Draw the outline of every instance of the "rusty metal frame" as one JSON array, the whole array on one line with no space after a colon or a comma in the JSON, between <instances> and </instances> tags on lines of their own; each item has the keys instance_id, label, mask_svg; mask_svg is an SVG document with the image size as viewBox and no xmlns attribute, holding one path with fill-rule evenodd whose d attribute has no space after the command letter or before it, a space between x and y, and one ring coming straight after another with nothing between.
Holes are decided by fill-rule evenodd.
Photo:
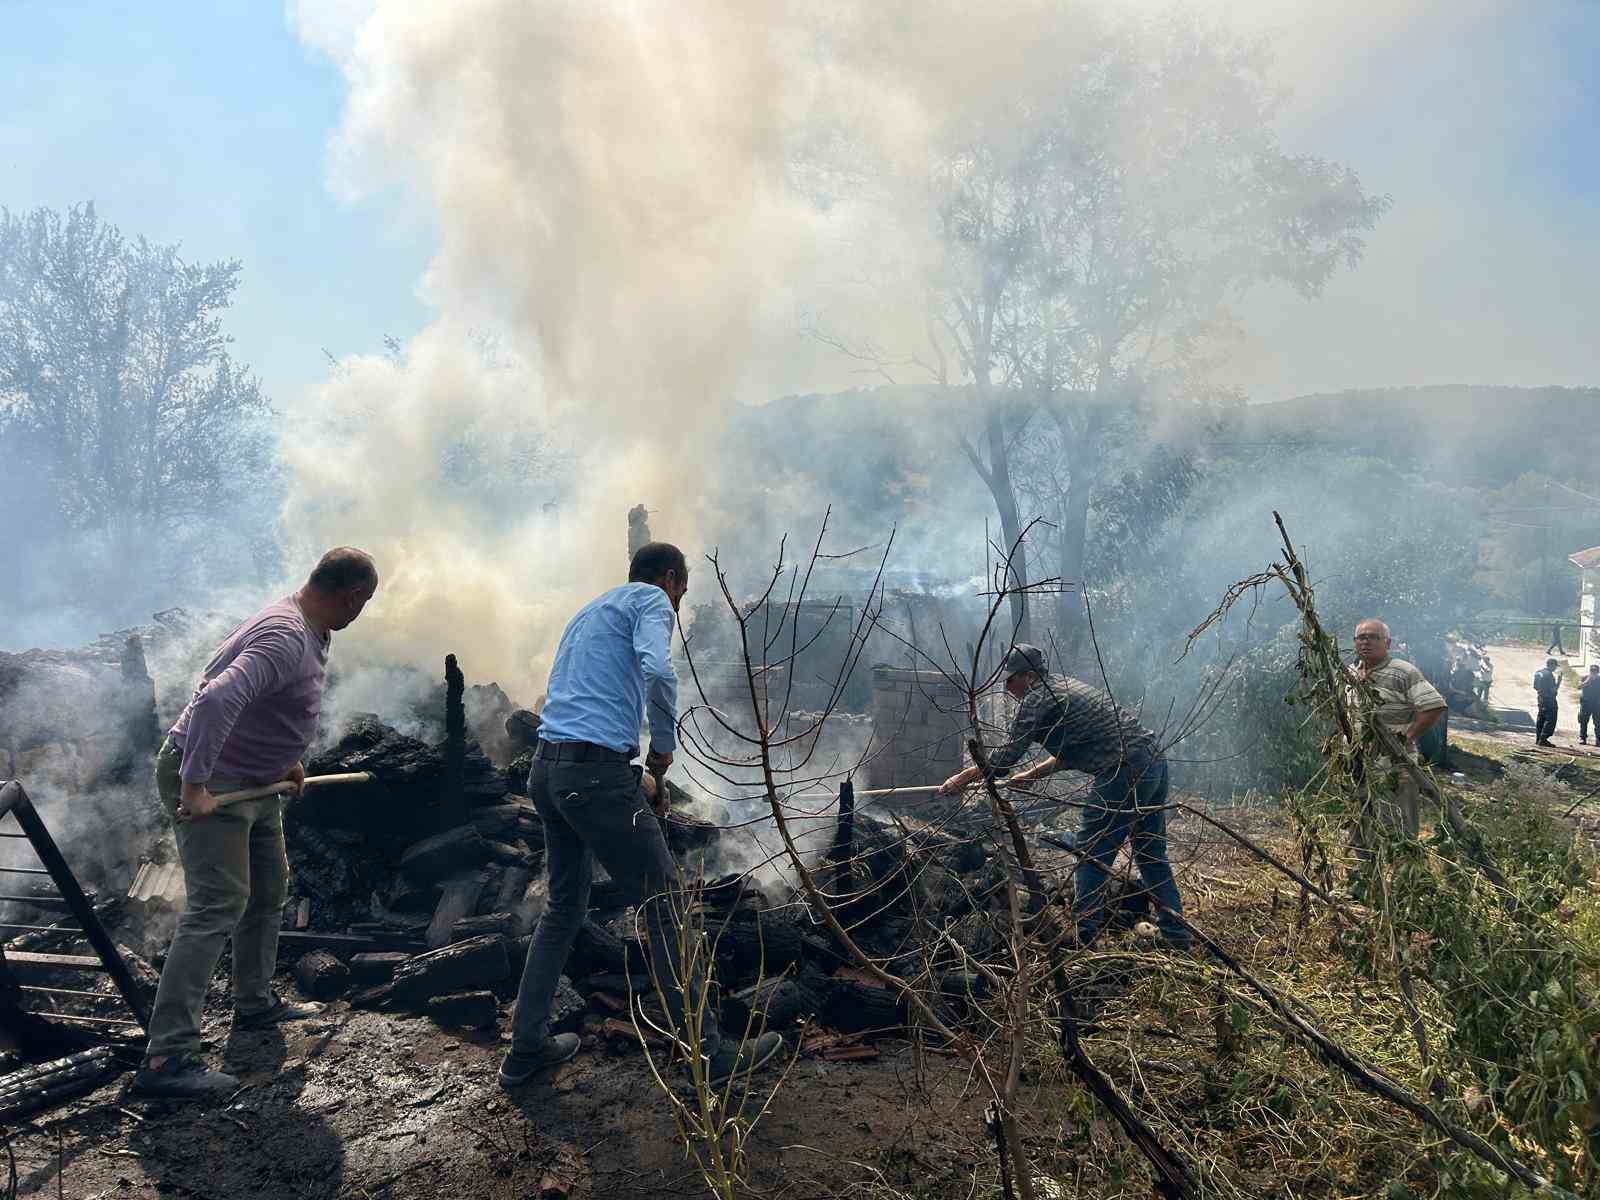
<instances>
[{"instance_id":1,"label":"rusty metal frame","mask_svg":"<svg viewBox=\"0 0 1600 1200\"><path fill-rule=\"evenodd\" d=\"M116 946L96 914L93 907L20 782L14 779L0 786L0 820L9 815L15 819L82 932L83 937L89 942L116 988L141 1027L149 1029L150 1012L141 991ZM43 1019L49 1019L49 1014L37 1014Z\"/></svg>"}]
</instances>

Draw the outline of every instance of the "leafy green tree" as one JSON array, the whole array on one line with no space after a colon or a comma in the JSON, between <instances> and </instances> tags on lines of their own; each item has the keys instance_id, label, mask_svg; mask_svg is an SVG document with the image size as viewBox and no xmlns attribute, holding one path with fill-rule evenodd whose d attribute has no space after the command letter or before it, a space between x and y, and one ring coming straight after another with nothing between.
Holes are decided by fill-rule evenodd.
<instances>
[{"instance_id":1,"label":"leafy green tree","mask_svg":"<svg viewBox=\"0 0 1600 1200\"><path fill-rule=\"evenodd\" d=\"M1600 501L1595 500L1586 479L1574 486L1552 472L1530 470L1503 488L1483 494L1485 515L1480 577L1494 607L1519 616L1570 615L1576 611L1580 584L1579 571L1567 560L1570 554L1600 542Z\"/></svg>"},{"instance_id":2,"label":"leafy green tree","mask_svg":"<svg viewBox=\"0 0 1600 1200\"><path fill-rule=\"evenodd\" d=\"M66 561L72 568L59 582L79 592L88 578L115 586L107 566L157 568L188 538L204 537L210 550L237 543L248 562L268 544L276 470L269 404L252 374L232 360L222 322L239 283L240 263L189 264L174 246L127 239L85 202L62 213L42 208L22 215L0 208L0 441L8 465L8 544L30 550L43 574ZM51 545L63 549L54 561L46 554Z\"/></svg>"},{"instance_id":3,"label":"leafy green tree","mask_svg":"<svg viewBox=\"0 0 1600 1200\"><path fill-rule=\"evenodd\" d=\"M976 434L959 434L962 452L992 494L1005 540L1014 541L1027 520L1015 475L1016 446L1045 427L1055 430L1059 455L1044 465L1052 478L1029 489L1054 495L1054 507L1034 514L1050 520L1055 553L1040 574L1084 581L1090 513L1098 486L1118 472L1109 447L1147 434L1157 402L1208 404L1219 399L1207 382L1233 323L1230 306L1251 289L1275 282L1314 298L1340 265L1353 265L1388 200L1365 194L1353 172L1332 162L1284 151L1272 130L1277 100L1265 51L1193 16L1180 14L1130 18L1094 31L1083 51L1040 94L1020 95L1002 113L961 130L934 174L945 259L934 290L940 368L974 387ZM1082 616L1076 595L1063 593L1055 617L1063 637L1075 642Z\"/></svg>"}]
</instances>

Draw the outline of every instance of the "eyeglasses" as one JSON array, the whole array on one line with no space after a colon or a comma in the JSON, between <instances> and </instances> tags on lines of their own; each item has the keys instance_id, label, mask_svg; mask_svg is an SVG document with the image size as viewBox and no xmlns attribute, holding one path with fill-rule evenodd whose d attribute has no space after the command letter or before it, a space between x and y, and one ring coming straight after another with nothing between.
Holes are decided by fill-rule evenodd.
<instances>
[{"instance_id":1,"label":"eyeglasses","mask_svg":"<svg viewBox=\"0 0 1600 1200\"><path fill-rule=\"evenodd\" d=\"M1382 640L1382 635L1371 633L1366 634L1358 634L1354 635L1354 641L1375 641Z\"/></svg>"}]
</instances>

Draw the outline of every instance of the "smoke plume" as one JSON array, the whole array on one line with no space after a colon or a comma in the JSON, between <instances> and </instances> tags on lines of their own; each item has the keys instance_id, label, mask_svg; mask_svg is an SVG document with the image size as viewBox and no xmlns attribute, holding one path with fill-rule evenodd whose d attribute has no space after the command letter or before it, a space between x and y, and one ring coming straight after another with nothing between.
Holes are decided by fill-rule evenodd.
<instances>
[{"instance_id":1,"label":"smoke plume","mask_svg":"<svg viewBox=\"0 0 1600 1200\"><path fill-rule=\"evenodd\" d=\"M926 140L946 121L1060 65L1072 25L1055 5L1017 3L1002 14L951 4L751 5L730 0L638 5L480 1L460 4L291 5L291 20L303 40L334 60L349 82L349 102L331 153L334 186L355 197L397 182L427 204L440 245L421 287L440 315L405 351L403 364L376 358L346 363L307 400L287 453L296 480L286 526L308 553L326 542L355 542L374 552L385 574L384 592L351 639L380 658L438 653L443 630L465 663L508 673L513 690L538 687L559 624L583 598L621 576L623 512L642 499L655 511L654 530L697 556L723 532L766 514L716 512L712 449L735 403L852 382L852 365L800 332L816 311L865 340L893 340L918 312L861 286L868 257L913 279L931 219L926 203L910 204L923 178ZM552 509L475 512L466 494L442 485L439 451L469 427L492 441L502 426L537 424L576 466L568 481L551 480ZM469 331L491 333L521 364L514 370L486 371L466 349ZM792 517L811 525L821 510Z\"/></svg>"}]
</instances>

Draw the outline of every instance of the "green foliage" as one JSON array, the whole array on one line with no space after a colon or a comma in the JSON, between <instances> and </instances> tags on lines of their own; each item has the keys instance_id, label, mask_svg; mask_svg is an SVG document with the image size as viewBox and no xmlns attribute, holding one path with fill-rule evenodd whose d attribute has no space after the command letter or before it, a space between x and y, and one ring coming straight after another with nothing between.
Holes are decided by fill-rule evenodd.
<instances>
[{"instance_id":1,"label":"green foliage","mask_svg":"<svg viewBox=\"0 0 1600 1200\"><path fill-rule=\"evenodd\" d=\"M1484 529L1480 577L1494 607L1519 615L1573 614L1577 604L1579 573L1567 556L1600 541L1595 522L1600 506L1584 498L1600 485L1592 464L1579 475L1559 476L1545 470L1530 471L1503 488L1484 494L1484 506L1490 517Z\"/></svg>"},{"instance_id":2,"label":"green foliage","mask_svg":"<svg viewBox=\"0 0 1600 1200\"><path fill-rule=\"evenodd\" d=\"M262 421L272 411L252 376L233 362L221 321L240 279L238 262L192 265L178 258L178 247L126 240L116 227L101 223L91 203L59 213L44 208L22 216L0 209L0 430L26 447L40 484L52 497L55 519L74 530L136 523L164 531L186 518L211 515L272 476L274 447Z\"/></svg>"},{"instance_id":3,"label":"green foliage","mask_svg":"<svg viewBox=\"0 0 1600 1200\"><path fill-rule=\"evenodd\" d=\"M1572 937L1563 913L1576 885L1592 875L1593 865L1549 827L1550 815L1521 804L1500 829L1486 837L1486 845L1508 882L1507 894L1492 889L1445 829L1432 840L1436 863L1414 854L1402 863L1393 880L1391 916L1401 933L1426 941L1428 974L1449 1014L1448 1049L1455 1071L1476 1078L1488 1092L1500 1117L1498 1133L1530 1140L1540 1148L1556 1180L1564 1186L1600 1196L1600 1182L1593 1165L1600 1150L1600 1115L1593 1095L1600 1068L1600 952Z\"/></svg>"},{"instance_id":4,"label":"green foliage","mask_svg":"<svg viewBox=\"0 0 1600 1200\"><path fill-rule=\"evenodd\" d=\"M1455 492L1394 471L1381 461L1362 456L1305 454L1207 462L1182 507L1162 520L1159 501L1146 513L1153 539L1122 559L1131 569L1095 599L1101 645L1136 648L1140 656L1119 682L1119 695L1175 697L1180 715L1191 702L1200 709L1172 756L1186 786L1216 794L1247 788L1269 791L1303 787L1324 769L1320 745L1331 729L1326 707L1301 697L1297 627L1272 598L1232 614L1180 664L1173 665L1171 646L1204 619L1211 599L1235 580L1251 575L1274 551L1262 509L1263 494L1282 497L1286 520L1305 544L1318 550L1318 605L1349 653L1349 635L1358 619L1379 615L1419 654L1480 607L1474 584L1474 535L1462 514L1470 509Z\"/></svg>"},{"instance_id":5,"label":"green foliage","mask_svg":"<svg viewBox=\"0 0 1600 1200\"><path fill-rule=\"evenodd\" d=\"M1201 690L1220 678L1221 684L1208 706L1208 718L1171 753L1183 774L1183 786L1202 792L1226 794L1241 785L1270 793L1302 785L1322 768L1321 744L1327 733L1326 719L1297 699L1296 647L1292 626L1286 626L1269 640L1246 648L1237 663L1207 666L1194 686Z\"/></svg>"},{"instance_id":6,"label":"green foliage","mask_svg":"<svg viewBox=\"0 0 1600 1200\"><path fill-rule=\"evenodd\" d=\"M1176 518L1208 481L1195 456L1173 452L1169 447L1159 446L1136 456L1129 456L1123 446L1124 467L1092 500L1085 565L1087 577L1110 582L1114 592L1120 592L1118 585L1140 579L1157 577L1166 565L1167 537Z\"/></svg>"},{"instance_id":7,"label":"green foliage","mask_svg":"<svg viewBox=\"0 0 1600 1200\"><path fill-rule=\"evenodd\" d=\"M82 612L86 623L133 618L172 601L161 579L183 572L188 597L207 587L235 585L274 570L279 471L269 403L251 373L233 360L222 322L239 282L239 263L190 264L180 259L177 247L126 238L85 203L60 214L45 208L21 215L0 208L0 457L8 466L0 483L0 537L14 555L0 594L14 638L42 637L67 612Z\"/></svg>"},{"instance_id":8,"label":"green foliage","mask_svg":"<svg viewBox=\"0 0 1600 1200\"><path fill-rule=\"evenodd\" d=\"M1536 767L1513 767L1493 800L1466 819L1442 820L1425 843L1370 822L1363 837L1371 852L1352 868L1352 888L1371 910L1370 920L1344 929L1344 950L1373 979L1405 969L1426 980L1446 1015L1446 1037L1435 1073L1475 1081L1487 1094L1497 1119L1487 1134L1512 1156L1526 1157L1529 1144L1538 1148L1544 1169L1564 1188L1600 1197L1600 1109L1593 1094L1600 1075L1600 945L1572 936L1577 909L1593 904L1594 859L1557 818L1564 790ZM1354 738L1330 737L1324 747L1326 768L1321 785L1290 810L1303 819L1301 838L1324 846L1335 829L1363 825L1363 815L1397 784L1398 770L1380 755L1384 748L1364 706L1348 707ZM1343 705L1348 683L1334 669L1328 636L1309 624L1300 637L1305 699L1331 712ZM1452 1195L1475 1196L1492 1177L1474 1169L1462 1172Z\"/></svg>"},{"instance_id":9,"label":"green foliage","mask_svg":"<svg viewBox=\"0 0 1600 1200\"><path fill-rule=\"evenodd\" d=\"M993 496L1006 547L1018 539L1029 516L1050 522L1033 537L1047 576L1082 582L1091 506L1137 464L1117 464L1114 449L1144 408L1210 407L1222 391L1214 382L1238 298L1263 284L1281 283L1308 297L1317 296L1340 265L1353 266L1389 200L1365 194L1354 172L1336 163L1284 151L1274 129L1278 96L1263 46L1186 12L1108 17L1074 11L1061 41L1060 69L1018 83L1006 100L951 126L930 178L943 253L931 275L933 375L939 384L971 383L978 401L958 437L966 459ZM1078 606L1064 598L1056 607L1057 632L1077 648L1084 624ZM1018 458L1017 447L1052 441L1055 451ZM1023 620L1021 596L1012 609Z\"/></svg>"}]
</instances>

